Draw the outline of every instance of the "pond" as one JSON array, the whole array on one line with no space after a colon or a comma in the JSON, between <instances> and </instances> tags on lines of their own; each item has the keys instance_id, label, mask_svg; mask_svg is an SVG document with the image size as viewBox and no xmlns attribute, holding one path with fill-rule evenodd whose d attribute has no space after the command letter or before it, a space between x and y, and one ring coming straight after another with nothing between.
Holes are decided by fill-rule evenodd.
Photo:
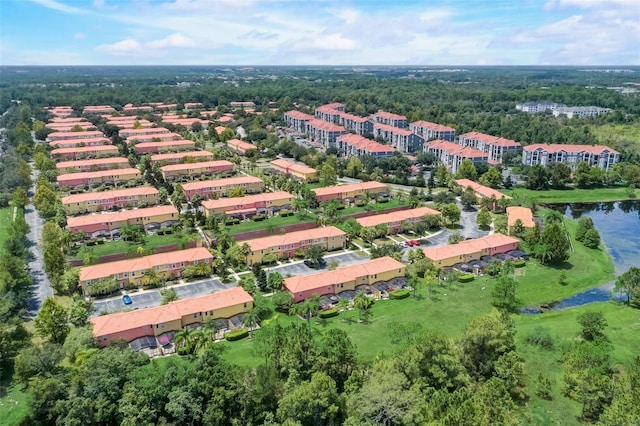
<instances>
[{"instance_id":1,"label":"pond","mask_svg":"<svg viewBox=\"0 0 640 426\"><path fill-rule=\"evenodd\" d=\"M640 200L630 200L628 201L592 203L555 204L550 207L561 212L571 219L577 220L583 215L591 217L600 234L607 251L612 256L616 275L620 275L633 266L640 267ZM596 302L609 301L616 282L612 281L601 286L579 293L553 304L550 308L554 310L559 310ZM521 313L532 314L543 312L539 307L522 308ZM614 294L614 298L618 299L622 295Z\"/></svg>"}]
</instances>

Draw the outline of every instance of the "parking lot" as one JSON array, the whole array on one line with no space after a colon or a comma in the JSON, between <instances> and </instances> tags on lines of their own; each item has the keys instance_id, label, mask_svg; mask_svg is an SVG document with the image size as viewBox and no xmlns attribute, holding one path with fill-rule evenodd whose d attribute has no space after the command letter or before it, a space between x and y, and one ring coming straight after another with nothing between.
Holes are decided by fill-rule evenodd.
<instances>
[{"instance_id":1,"label":"parking lot","mask_svg":"<svg viewBox=\"0 0 640 426\"><path fill-rule=\"evenodd\" d=\"M326 266L321 269L314 269L307 266L301 261L292 264L288 264L266 269L267 273L272 272L278 272L285 277L290 275L292 276L307 275L328 270ZM335 261L339 262L339 266L346 266L365 262L369 260L369 256L361 256L353 252L349 252L333 255L330 254L323 257L328 263Z\"/></svg>"},{"instance_id":2,"label":"parking lot","mask_svg":"<svg viewBox=\"0 0 640 426\"><path fill-rule=\"evenodd\" d=\"M93 316L103 313L108 313L118 311L125 309L133 309L154 307L160 305L162 301L161 289L155 289L142 292L135 292L128 293L132 300L132 304L125 306L121 295L107 299L95 300ZM235 284L222 284L218 279L208 279L200 281L177 285L172 287L176 292L180 299L184 299L208 294L225 289L233 287Z\"/></svg>"}]
</instances>

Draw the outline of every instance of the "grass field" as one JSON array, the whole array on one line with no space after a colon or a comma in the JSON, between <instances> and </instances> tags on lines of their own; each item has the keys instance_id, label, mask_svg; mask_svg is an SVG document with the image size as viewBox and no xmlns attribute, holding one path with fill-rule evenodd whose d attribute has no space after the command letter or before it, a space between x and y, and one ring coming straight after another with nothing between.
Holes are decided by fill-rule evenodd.
<instances>
[{"instance_id":1,"label":"grass field","mask_svg":"<svg viewBox=\"0 0 640 426\"><path fill-rule=\"evenodd\" d=\"M526 204L532 201L539 203L567 203L590 202L597 202L626 200L636 198L640 198L640 189L635 189L634 196L630 196L630 190L625 187L608 187L606 188L580 189L552 190L537 191L521 188L510 190L503 190L504 193L511 196L517 201Z\"/></svg>"},{"instance_id":2,"label":"grass field","mask_svg":"<svg viewBox=\"0 0 640 426\"><path fill-rule=\"evenodd\" d=\"M285 217L275 216L262 221L248 221L239 223L239 224L226 226L230 234L236 234L253 231L265 229L269 227L274 227L274 229L284 226L313 221L313 215L301 220L296 213L295 215ZM206 232L211 236L211 230Z\"/></svg>"},{"instance_id":3,"label":"grass field","mask_svg":"<svg viewBox=\"0 0 640 426\"><path fill-rule=\"evenodd\" d=\"M11 206L4 208L0 209L0 253L4 252L4 244L7 239L9 235L9 229L13 221L13 214L14 208Z\"/></svg>"},{"instance_id":4,"label":"grass field","mask_svg":"<svg viewBox=\"0 0 640 426\"><path fill-rule=\"evenodd\" d=\"M591 126L590 130L596 137L600 143L614 147L616 149L622 149L635 150L636 152L640 152L640 125L607 124L600 126Z\"/></svg>"},{"instance_id":5,"label":"grass field","mask_svg":"<svg viewBox=\"0 0 640 426\"><path fill-rule=\"evenodd\" d=\"M166 235L156 235L146 236L144 245L136 243L132 244L125 241L113 241L98 245L84 247L80 247L76 253L70 258L75 259L83 259L85 253L93 251L94 257L98 257L118 253L135 253L138 246L142 246L147 250L151 250L161 246L176 244L185 243L190 241L190 237L181 233Z\"/></svg>"},{"instance_id":6,"label":"grass field","mask_svg":"<svg viewBox=\"0 0 640 426\"><path fill-rule=\"evenodd\" d=\"M23 390L23 386L14 382L9 385L10 379L3 379L0 385L0 414L1 418L0 423L7 426L17 426L23 424L24 420L31 411L30 406L33 396L30 391ZM9 375L13 373L11 371ZM4 386L10 386L7 388Z\"/></svg>"}]
</instances>

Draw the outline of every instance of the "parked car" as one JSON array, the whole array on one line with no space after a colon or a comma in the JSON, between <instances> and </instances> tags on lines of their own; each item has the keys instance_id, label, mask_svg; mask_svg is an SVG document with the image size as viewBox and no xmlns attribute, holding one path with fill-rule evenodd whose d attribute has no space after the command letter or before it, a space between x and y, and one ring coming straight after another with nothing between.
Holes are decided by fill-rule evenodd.
<instances>
[{"instance_id":1,"label":"parked car","mask_svg":"<svg viewBox=\"0 0 640 426\"><path fill-rule=\"evenodd\" d=\"M125 305L129 305L133 303L131 298L130 296L125 294L122 298L123 302Z\"/></svg>"},{"instance_id":2,"label":"parked car","mask_svg":"<svg viewBox=\"0 0 640 426\"><path fill-rule=\"evenodd\" d=\"M305 262L303 262L307 267L315 269L319 269L325 267L327 263L325 259L324 261L322 258L318 260L317 264L312 261L313 260L307 259L303 261Z\"/></svg>"},{"instance_id":3,"label":"parked car","mask_svg":"<svg viewBox=\"0 0 640 426\"><path fill-rule=\"evenodd\" d=\"M421 245L419 244L421 243L417 240L411 240L407 242L408 245L413 247Z\"/></svg>"}]
</instances>

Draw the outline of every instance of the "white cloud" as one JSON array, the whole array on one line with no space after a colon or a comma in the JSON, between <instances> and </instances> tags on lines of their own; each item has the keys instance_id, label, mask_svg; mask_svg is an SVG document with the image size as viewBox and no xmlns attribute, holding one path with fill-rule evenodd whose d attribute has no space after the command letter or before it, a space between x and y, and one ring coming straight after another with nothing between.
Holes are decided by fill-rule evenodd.
<instances>
[{"instance_id":1,"label":"white cloud","mask_svg":"<svg viewBox=\"0 0 640 426\"><path fill-rule=\"evenodd\" d=\"M172 49L190 49L197 48L198 44L193 40L179 33L175 33L161 39L149 41L143 43L133 38L126 39L112 44L101 44L94 49L99 52L115 56L158 57L168 55Z\"/></svg>"},{"instance_id":2,"label":"white cloud","mask_svg":"<svg viewBox=\"0 0 640 426\"><path fill-rule=\"evenodd\" d=\"M146 48L156 49L177 48L194 48L198 45L192 40L179 33L175 33L166 37L162 39L149 42L145 43Z\"/></svg>"},{"instance_id":3,"label":"white cloud","mask_svg":"<svg viewBox=\"0 0 640 426\"><path fill-rule=\"evenodd\" d=\"M544 10L548 10L561 9L575 7L575 8L588 9L596 8L627 7L638 9L638 4L637 0L548 0L544 6Z\"/></svg>"},{"instance_id":4,"label":"white cloud","mask_svg":"<svg viewBox=\"0 0 640 426\"><path fill-rule=\"evenodd\" d=\"M143 54L144 52L142 48L143 47L137 40L133 39L127 39L111 44L103 44L96 47L96 51L112 55L119 56L130 56L134 55Z\"/></svg>"},{"instance_id":5,"label":"white cloud","mask_svg":"<svg viewBox=\"0 0 640 426\"><path fill-rule=\"evenodd\" d=\"M63 12L75 14L85 13L87 12L83 9L71 6L61 2L54 0L28 0L34 3L38 4L47 8Z\"/></svg>"},{"instance_id":6,"label":"white cloud","mask_svg":"<svg viewBox=\"0 0 640 426\"><path fill-rule=\"evenodd\" d=\"M74 39L81 40L86 38L86 34L81 32L78 32L73 35L73 37Z\"/></svg>"}]
</instances>

